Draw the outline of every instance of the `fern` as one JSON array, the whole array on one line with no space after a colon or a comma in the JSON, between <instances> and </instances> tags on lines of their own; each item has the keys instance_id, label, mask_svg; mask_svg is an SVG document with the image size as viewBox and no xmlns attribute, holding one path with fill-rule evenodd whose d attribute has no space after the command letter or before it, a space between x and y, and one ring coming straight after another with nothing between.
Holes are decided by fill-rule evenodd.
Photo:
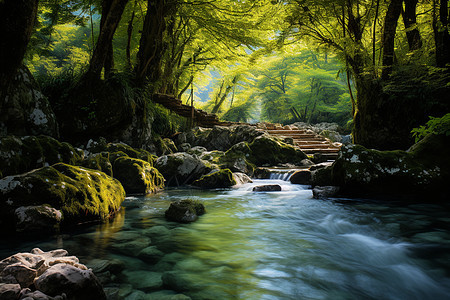
<instances>
[{"instance_id":1,"label":"fern","mask_svg":"<svg viewBox=\"0 0 450 300\"><path fill-rule=\"evenodd\" d=\"M426 124L421 126L417 128L412 129L411 134L412 132L413 137L415 137L415 142L417 142L430 133L446 135L446 136L450 136L450 113L447 113L447 114L440 118L430 117L430 119Z\"/></svg>"}]
</instances>

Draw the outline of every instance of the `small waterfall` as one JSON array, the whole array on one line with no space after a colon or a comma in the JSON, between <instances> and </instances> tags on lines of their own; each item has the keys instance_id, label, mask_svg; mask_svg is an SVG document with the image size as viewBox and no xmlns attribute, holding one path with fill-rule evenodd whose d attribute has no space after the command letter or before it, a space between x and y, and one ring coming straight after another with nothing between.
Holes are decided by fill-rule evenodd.
<instances>
[{"instance_id":1,"label":"small waterfall","mask_svg":"<svg viewBox=\"0 0 450 300\"><path fill-rule=\"evenodd\" d=\"M271 169L270 175L269 179L275 180L279 180L288 181L293 173L298 170L294 169Z\"/></svg>"}]
</instances>

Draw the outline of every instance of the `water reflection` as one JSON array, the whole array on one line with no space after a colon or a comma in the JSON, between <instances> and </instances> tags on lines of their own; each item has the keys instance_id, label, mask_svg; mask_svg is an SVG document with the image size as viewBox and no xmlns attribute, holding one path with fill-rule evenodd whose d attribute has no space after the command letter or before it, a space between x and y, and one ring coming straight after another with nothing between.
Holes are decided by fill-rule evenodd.
<instances>
[{"instance_id":1,"label":"water reflection","mask_svg":"<svg viewBox=\"0 0 450 300\"><path fill-rule=\"evenodd\" d=\"M143 297L158 299L181 293L195 299L445 299L449 296L450 244L450 232L447 208L434 205L403 205L365 201L325 201L312 199L310 190L278 180L256 181L236 189L213 191L189 190L169 190L148 197L128 198L124 209L113 222L57 237L34 245L16 242L16 249L29 250L37 245L45 250L62 247L88 264L92 258L122 261L126 269L103 280L110 289L118 289L122 298ZM164 220L164 212L173 200L190 198L204 202L208 213L192 224L178 224ZM282 192L253 193L251 188L260 184L281 184ZM14 251L3 246L2 256Z\"/></svg>"}]
</instances>

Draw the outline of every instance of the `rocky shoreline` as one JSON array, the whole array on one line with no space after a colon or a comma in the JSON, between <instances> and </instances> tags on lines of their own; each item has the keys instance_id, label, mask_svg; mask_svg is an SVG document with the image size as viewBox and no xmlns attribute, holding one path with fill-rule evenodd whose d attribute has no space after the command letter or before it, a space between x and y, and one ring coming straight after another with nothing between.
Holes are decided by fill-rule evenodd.
<instances>
[{"instance_id":1,"label":"rocky shoreline","mask_svg":"<svg viewBox=\"0 0 450 300\"><path fill-rule=\"evenodd\" d=\"M226 188L252 181L252 177L261 179L268 178L270 171L267 167L280 166L294 166L302 168L290 176L291 183L311 186L314 198L344 197L401 197L413 200L420 198L427 202L445 200L450 193L445 183L450 179L450 160L445 152L450 145L450 137L441 135L430 135L406 151L377 151L350 144L343 146L337 160L332 163L315 163L301 151L279 139L264 133L253 126L241 125L230 127L198 128L186 133L178 134L171 139L165 139L158 156L144 149L134 148L122 143L107 143L104 138L76 147L47 136L5 137L0 140L0 155L3 159L0 164L0 227L2 232L26 234L53 234L66 227L88 222L101 222L109 220L118 212L126 196L155 193L167 186L189 185L193 188L209 189ZM80 283L99 293L97 299L105 299L105 295L98 280L92 272L62 249L46 252L34 248L30 253L19 253L0 262L0 299L74 299L69 290L43 287L43 282L54 281L54 285L70 282L70 287L75 286L69 277L75 274L89 283ZM167 219L179 222L193 222L206 211L202 204L188 201L173 204L166 214ZM138 253L146 260L158 255L151 247ZM260 186L254 192L278 191L276 186ZM102 277L104 272L100 266L93 269ZM177 299L189 299L181 293Z\"/></svg>"}]
</instances>

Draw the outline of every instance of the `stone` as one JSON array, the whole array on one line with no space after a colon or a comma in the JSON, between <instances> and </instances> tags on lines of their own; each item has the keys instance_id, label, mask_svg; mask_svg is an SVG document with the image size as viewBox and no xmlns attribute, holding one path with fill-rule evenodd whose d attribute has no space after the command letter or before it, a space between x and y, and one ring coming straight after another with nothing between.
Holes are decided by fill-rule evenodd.
<instances>
[{"instance_id":1,"label":"stone","mask_svg":"<svg viewBox=\"0 0 450 300\"><path fill-rule=\"evenodd\" d=\"M118 211L125 197L125 192L120 182L99 171L59 163L52 166L34 170L25 174L14 176L10 176L0 179L0 223L2 229L15 230L16 222L15 212L17 208L24 206L37 206L46 204L55 209L61 211L63 216L61 224L76 224L83 222L96 220L100 221L108 219Z\"/></svg>"},{"instance_id":2,"label":"stone","mask_svg":"<svg viewBox=\"0 0 450 300\"><path fill-rule=\"evenodd\" d=\"M237 172L244 173L250 176L252 176L254 172L255 167L248 159L251 153L251 150L247 142L241 142L236 144L224 153L224 155L219 157L215 162L219 164L222 169L229 169L233 172Z\"/></svg>"},{"instance_id":3,"label":"stone","mask_svg":"<svg viewBox=\"0 0 450 300\"><path fill-rule=\"evenodd\" d=\"M450 193L450 158L448 154L450 147L450 136L430 134L414 145L407 151L381 151L370 149L357 145L349 145L343 146L337 159L332 166L332 175L333 185L341 186L340 194L350 197L378 197L387 198L391 197L407 199L429 199L426 201L447 201Z\"/></svg>"},{"instance_id":4,"label":"stone","mask_svg":"<svg viewBox=\"0 0 450 300\"><path fill-rule=\"evenodd\" d=\"M155 292L148 294L147 295L147 300L191 300L191 298L183 294L176 294L175 292L168 290L164 290L162 291Z\"/></svg>"},{"instance_id":5,"label":"stone","mask_svg":"<svg viewBox=\"0 0 450 300\"><path fill-rule=\"evenodd\" d=\"M280 140L274 137L266 135L263 135L255 138L253 142L248 145L251 150L251 154L249 156L249 161L257 166L270 165L272 166L280 164L289 163L296 165L301 165L301 161L308 157L300 150L295 148L291 145L285 144Z\"/></svg>"},{"instance_id":6,"label":"stone","mask_svg":"<svg viewBox=\"0 0 450 300\"><path fill-rule=\"evenodd\" d=\"M106 260L100 259L93 259L86 264L95 274L100 273L106 272L110 272L114 274L117 274L121 272L125 269L125 263L122 261L118 259L110 259Z\"/></svg>"},{"instance_id":7,"label":"stone","mask_svg":"<svg viewBox=\"0 0 450 300\"><path fill-rule=\"evenodd\" d=\"M128 282L133 285L134 288L141 290L145 292L158 289L162 287L163 282L162 281L162 275L161 273L145 271L143 270L136 271L123 271L126 277Z\"/></svg>"},{"instance_id":8,"label":"stone","mask_svg":"<svg viewBox=\"0 0 450 300\"><path fill-rule=\"evenodd\" d=\"M139 258L144 261L149 263L154 264L158 262L164 255L165 254L161 251L155 246L150 246L145 248L139 252L138 257Z\"/></svg>"},{"instance_id":9,"label":"stone","mask_svg":"<svg viewBox=\"0 0 450 300\"><path fill-rule=\"evenodd\" d=\"M178 150L181 152L188 152L189 154L189 150L192 148L190 144L188 143L183 143L178 146Z\"/></svg>"},{"instance_id":10,"label":"stone","mask_svg":"<svg viewBox=\"0 0 450 300\"><path fill-rule=\"evenodd\" d=\"M270 169L262 167L257 167L259 168L255 168L254 177L254 178L259 179L269 179L270 177L271 172Z\"/></svg>"},{"instance_id":11,"label":"stone","mask_svg":"<svg viewBox=\"0 0 450 300\"><path fill-rule=\"evenodd\" d=\"M333 184L332 175L332 167L330 166L325 166L327 167L320 168L311 172L311 184L313 187L318 186L329 186Z\"/></svg>"},{"instance_id":12,"label":"stone","mask_svg":"<svg viewBox=\"0 0 450 300\"><path fill-rule=\"evenodd\" d=\"M0 299L8 299L9 295L15 295L13 299L19 299L18 293L20 292L20 299L58 300L69 299L79 299L78 296L83 296L89 299L105 299L102 288L94 274L84 265L79 263L78 257L73 256L69 256L66 250L61 249L45 252L38 248L34 248L30 253L18 253L11 256L0 261ZM10 281L12 277L17 284L5 284L5 279Z\"/></svg>"},{"instance_id":13,"label":"stone","mask_svg":"<svg viewBox=\"0 0 450 300\"><path fill-rule=\"evenodd\" d=\"M233 174L233 178L236 182L236 185L242 185L247 183L251 183L253 182L249 176L243 173L238 172L234 172Z\"/></svg>"},{"instance_id":14,"label":"stone","mask_svg":"<svg viewBox=\"0 0 450 300\"><path fill-rule=\"evenodd\" d=\"M169 272L164 272L162 276L163 286L171 290L173 290L179 292L187 291L190 289L191 283L190 281L186 279L184 275L176 271L167 271Z\"/></svg>"},{"instance_id":15,"label":"stone","mask_svg":"<svg viewBox=\"0 0 450 300\"><path fill-rule=\"evenodd\" d=\"M14 300L19 299L19 295L22 288L21 287L19 284L12 284L0 283L0 299L5 300Z\"/></svg>"},{"instance_id":16,"label":"stone","mask_svg":"<svg viewBox=\"0 0 450 300\"><path fill-rule=\"evenodd\" d=\"M341 143L342 141L342 137L337 131L329 130L324 130L319 133L319 134L324 137L328 139L333 142L337 142Z\"/></svg>"},{"instance_id":17,"label":"stone","mask_svg":"<svg viewBox=\"0 0 450 300\"><path fill-rule=\"evenodd\" d=\"M132 240L126 242L118 243L111 245L111 248L115 251L127 256L136 257L138 256L141 251L150 245L151 241L149 238L145 237L141 237L136 239Z\"/></svg>"},{"instance_id":18,"label":"stone","mask_svg":"<svg viewBox=\"0 0 450 300\"><path fill-rule=\"evenodd\" d=\"M178 151L177 147L172 139L168 138L158 138L155 143L156 149L157 154L158 156L171 154L176 152Z\"/></svg>"},{"instance_id":19,"label":"stone","mask_svg":"<svg viewBox=\"0 0 450 300\"><path fill-rule=\"evenodd\" d=\"M199 215L200 216L205 213L205 208L203 204L197 201L188 199L186 200L182 200L171 203L169 208L165 212L165 216L168 220L183 223L189 223L197 220Z\"/></svg>"},{"instance_id":20,"label":"stone","mask_svg":"<svg viewBox=\"0 0 450 300\"><path fill-rule=\"evenodd\" d=\"M80 163L79 164L79 165L90 169L102 171L103 172L109 176L113 177L113 168L109 158L109 153L107 152L103 152L101 153L96 153L92 154Z\"/></svg>"},{"instance_id":21,"label":"stone","mask_svg":"<svg viewBox=\"0 0 450 300\"><path fill-rule=\"evenodd\" d=\"M12 264L7 266L3 269L1 273L1 277L7 277L9 276L14 277L15 281L23 288L25 288L30 287L33 283L34 280L37 275L37 270L31 268L22 264L18 263L14 264Z\"/></svg>"},{"instance_id":22,"label":"stone","mask_svg":"<svg viewBox=\"0 0 450 300\"><path fill-rule=\"evenodd\" d=\"M281 191L282 189L280 185L263 185L259 186L255 186L253 189L254 192L266 192Z\"/></svg>"},{"instance_id":23,"label":"stone","mask_svg":"<svg viewBox=\"0 0 450 300\"><path fill-rule=\"evenodd\" d=\"M124 143L106 143L106 141L101 140L97 142L92 140L90 140L87 144L85 148L88 153L109 153L109 161L113 164L116 158L123 156L127 156L129 157L143 160L148 162L152 167L157 157L148 151L144 149L138 148L134 148ZM122 153L119 155L111 155L114 153Z\"/></svg>"},{"instance_id":24,"label":"stone","mask_svg":"<svg viewBox=\"0 0 450 300\"><path fill-rule=\"evenodd\" d=\"M20 174L35 169L61 162L73 165L79 163L82 159L82 153L77 150L71 145L67 143L62 143L51 137L45 136L27 136L23 137L7 136L0 139L0 168L3 176L14 175Z\"/></svg>"},{"instance_id":25,"label":"stone","mask_svg":"<svg viewBox=\"0 0 450 300\"><path fill-rule=\"evenodd\" d=\"M203 175L208 173L208 169L204 161L195 156L185 153L176 153L159 157L155 163L155 167L159 170L166 180L166 184L169 186L177 186L191 183Z\"/></svg>"},{"instance_id":26,"label":"stone","mask_svg":"<svg viewBox=\"0 0 450 300\"><path fill-rule=\"evenodd\" d=\"M39 206L23 206L19 207L15 210L16 224L16 231L21 232L33 232L38 233L59 232L59 225L62 219L62 215L61 211L44 204Z\"/></svg>"},{"instance_id":27,"label":"stone","mask_svg":"<svg viewBox=\"0 0 450 300\"><path fill-rule=\"evenodd\" d=\"M139 159L124 156L116 159L114 163L114 177L121 182L127 194L148 194L156 192L164 188L164 178L158 170L150 165L150 163Z\"/></svg>"},{"instance_id":28,"label":"stone","mask_svg":"<svg viewBox=\"0 0 450 300\"><path fill-rule=\"evenodd\" d=\"M53 265L37 278L34 283L37 289L51 296L55 296L65 292L68 300L73 299L80 299L84 298L89 299L107 299L100 283L91 270L82 270L71 265L63 264L62 263Z\"/></svg>"},{"instance_id":29,"label":"stone","mask_svg":"<svg viewBox=\"0 0 450 300\"><path fill-rule=\"evenodd\" d=\"M322 199L326 198L333 197L337 196L339 191L339 187L333 186L317 186L313 188L313 198L318 199Z\"/></svg>"},{"instance_id":30,"label":"stone","mask_svg":"<svg viewBox=\"0 0 450 300\"><path fill-rule=\"evenodd\" d=\"M311 171L307 170L298 170L293 173L289 179L292 184L310 185L311 183Z\"/></svg>"},{"instance_id":31,"label":"stone","mask_svg":"<svg viewBox=\"0 0 450 300\"><path fill-rule=\"evenodd\" d=\"M197 180L192 183L192 185L205 189L222 188L227 188L232 186L236 184L236 182L233 177L233 173L228 169L223 169L221 170L215 170L203 176Z\"/></svg>"},{"instance_id":32,"label":"stone","mask_svg":"<svg viewBox=\"0 0 450 300\"><path fill-rule=\"evenodd\" d=\"M200 146L197 146L193 147L187 152L192 155L196 155L199 156L203 154L203 153L209 151L204 147Z\"/></svg>"},{"instance_id":33,"label":"stone","mask_svg":"<svg viewBox=\"0 0 450 300\"><path fill-rule=\"evenodd\" d=\"M42 134L57 137L59 133L56 117L47 97L41 92L39 86L34 79L27 67L23 65L18 70L8 89L8 94L5 99L1 99L2 105L0 112L0 136L13 135L25 136L26 135L37 135Z\"/></svg>"}]
</instances>

